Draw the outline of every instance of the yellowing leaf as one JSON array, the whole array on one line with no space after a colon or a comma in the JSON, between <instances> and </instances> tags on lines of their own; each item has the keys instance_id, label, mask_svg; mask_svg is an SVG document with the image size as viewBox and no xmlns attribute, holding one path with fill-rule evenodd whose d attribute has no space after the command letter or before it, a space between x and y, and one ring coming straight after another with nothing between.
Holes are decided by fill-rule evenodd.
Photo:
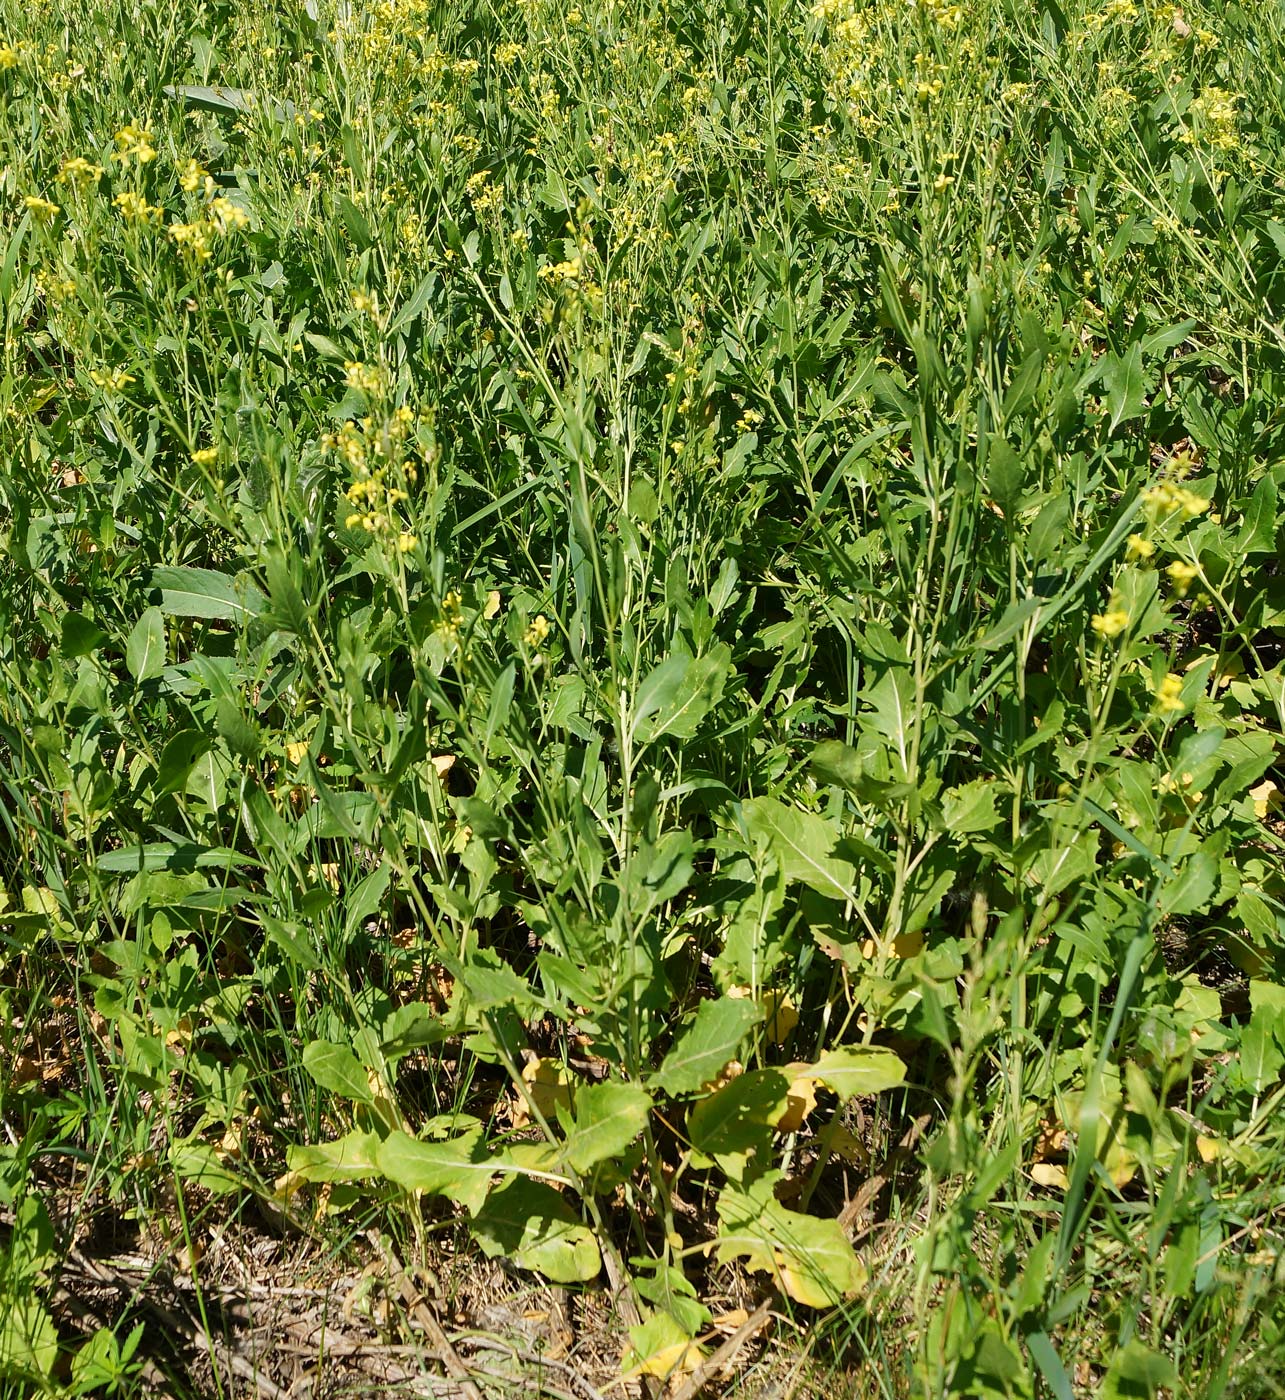
<instances>
[{"instance_id":1,"label":"yellowing leaf","mask_svg":"<svg viewBox=\"0 0 1285 1400\"><path fill-rule=\"evenodd\" d=\"M766 1173L745 1189L732 1184L724 1189L718 1201L719 1237L716 1252L721 1263L740 1258L751 1272L770 1272L793 1299L811 1307L829 1307L858 1292L866 1283L866 1274L838 1220L818 1218L788 1210L774 1196L775 1185L783 1178L779 1170Z\"/></svg>"},{"instance_id":2,"label":"yellowing leaf","mask_svg":"<svg viewBox=\"0 0 1285 1400\"><path fill-rule=\"evenodd\" d=\"M514 1128L524 1128L531 1120L530 1103L546 1118L553 1118L558 1106L569 1109L571 1101L570 1091L571 1075L561 1061L536 1057L528 1061L522 1070L522 1078L527 1087L527 1097L515 1093L512 1120Z\"/></svg>"},{"instance_id":3,"label":"yellowing leaf","mask_svg":"<svg viewBox=\"0 0 1285 1400\"><path fill-rule=\"evenodd\" d=\"M1265 779L1249 791L1249 795L1254 804L1255 815L1260 819L1265 819L1270 810L1281 805L1282 799L1280 792L1275 782L1270 779Z\"/></svg>"},{"instance_id":4,"label":"yellowing leaf","mask_svg":"<svg viewBox=\"0 0 1285 1400\"><path fill-rule=\"evenodd\" d=\"M456 756L452 754L433 755L430 761L438 779L444 779L456 762Z\"/></svg>"},{"instance_id":5,"label":"yellowing leaf","mask_svg":"<svg viewBox=\"0 0 1285 1400\"><path fill-rule=\"evenodd\" d=\"M767 990L762 993L759 1000L764 1012L767 1037L772 1044L781 1045L787 1040L799 1022L799 1013L787 991L779 990Z\"/></svg>"},{"instance_id":6,"label":"yellowing leaf","mask_svg":"<svg viewBox=\"0 0 1285 1400\"><path fill-rule=\"evenodd\" d=\"M1218 1140L1199 1134L1196 1139L1197 1151L1202 1161L1208 1163L1214 1161L1221 1155L1222 1145Z\"/></svg>"},{"instance_id":7,"label":"yellowing leaf","mask_svg":"<svg viewBox=\"0 0 1285 1400\"><path fill-rule=\"evenodd\" d=\"M792 1079L787 1090L787 1106L785 1112L776 1125L778 1132L789 1133L798 1131L816 1106L816 1080L810 1072L810 1066L803 1066L802 1071Z\"/></svg>"},{"instance_id":8,"label":"yellowing leaf","mask_svg":"<svg viewBox=\"0 0 1285 1400\"><path fill-rule=\"evenodd\" d=\"M1069 1181L1065 1168L1059 1164L1048 1162L1034 1163L1030 1170L1031 1178L1036 1184L1050 1188L1064 1191L1069 1187Z\"/></svg>"},{"instance_id":9,"label":"yellowing leaf","mask_svg":"<svg viewBox=\"0 0 1285 1400\"><path fill-rule=\"evenodd\" d=\"M501 596L497 590L493 590L488 593L483 613L484 620L489 620L493 618L499 613L501 605Z\"/></svg>"},{"instance_id":10,"label":"yellowing leaf","mask_svg":"<svg viewBox=\"0 0 1285 1400\"><path fill-rule=\"evenodd\" d=\"M641 1325L630 1329L631 1346L624 1356L625 1377L651 1376L662 1380L694 1371L702 1358L701 1350L672 1315L665 1311L657 1311Z\"/></svg>"}]
</instances>

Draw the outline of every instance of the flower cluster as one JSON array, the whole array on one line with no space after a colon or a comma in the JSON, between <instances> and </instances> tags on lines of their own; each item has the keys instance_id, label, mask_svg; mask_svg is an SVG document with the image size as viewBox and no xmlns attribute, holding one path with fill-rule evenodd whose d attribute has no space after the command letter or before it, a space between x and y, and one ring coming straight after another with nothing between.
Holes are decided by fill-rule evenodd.
<instances>
[{"instance_id":1,"label":"flower cluster","mask_svg":"<svg viewBox=\"0 0 1285 1400\"><path fill-rule=\"evenodd\" d=\"M138 191L127 190L115 195L113 202L126 220L144 225L161 227L165 210L160 206L149 204L145 196Z\"/></svg>"},{"instance_id":2,"label":"flower cluster","mask_svg":"<svg viewBox=\"0 0 1285 1400\"><path fill-rule=\"evenodd\" d=\"M1091 620L1092 629L1098 636L1109 640L1118 637L1129 625L1129 614L1120 604L1118 599L1114 593L1105 613L1094 615Z\"/></svg>"},{"instance_id":3,"label":"flower cluster","mask_svg":"<svg viewBox=\"0 0 1285 1400\"><path fill-rule=\"evenodd\" d=\"M104 173L104 168L80 156L76 156L63 160L57 179L60 183L68 185L77 190L86 190L96 185Z\"/></svg>"},{"instance_id":4,"label":"flower cluster","mask_svg":"<svg viewBox=\"0 0 1285 1400\"><path fill-rule=\"evenodd\" d=\"M368 364L362 361L348 360L345 364L345 381L347 385L361 393L368 399L382 398L387 389L387 374L382 366Z\"/></svg>"},{"instance_id":5,"label":"flower cluster","mask_svg":"<svg viewBox=\"0 0 1285 1400\"><path fill-rule=\"evenodd\" d=\"M1236 106L1241 97L1216 86L1209 86L1189 104L1187 112L1189 123L1179 136L1184 143L1193 145L1200 141L1212 149L1225 152L1236 150L1241 145Z\"/></svg>"},{"instance_id":6,"label":"flower cluster","mask_svg":"<svg viewBox=\"0 0 1285 1400\"><path fill-rule=\"evenodd\" d=\"M1171 481L1162 481L1143 492L1143 501L1148 517L1156 523L1176 514L1182 520L1190 520L1206 512L1210 506L1208 500L1187 488Z\"/></svg>"},{"instance_id":7,"label":"flower cluster","mask_svg":"<svg viewBox=\"0 0 1285 1400\"><path fill-rule=\"evenodd\" d=\"M130 124L121 128L115 135L116 153L121 160L135 160L140 166L156 159L157 153L150 134L145 128Z\"/></svg>"},{"instance_id":8,"label":"flower cluster","mask_svg":"<svg viewBox=\"0 0 1285 1400\"><path fill-rule=\"evenodd\" d=\"M1185 708L1182 698L1183 681L1179 675L1171 672L1164 676L1157 689L1155 699L1155 708L1160 715L1180 714Z\"/></svg>"},{"instance_id":9,"label":"flower cluster","mask_svg":"<svg viewBox=\"0 0 1285 1400\"><path fill-rule=\"evenodd\" d=\"M88 377L95 386L108 392L119 392L135 382L135 377L120 368L106 371L102 370L91 370Z\"/></svg>"}]
</instances>

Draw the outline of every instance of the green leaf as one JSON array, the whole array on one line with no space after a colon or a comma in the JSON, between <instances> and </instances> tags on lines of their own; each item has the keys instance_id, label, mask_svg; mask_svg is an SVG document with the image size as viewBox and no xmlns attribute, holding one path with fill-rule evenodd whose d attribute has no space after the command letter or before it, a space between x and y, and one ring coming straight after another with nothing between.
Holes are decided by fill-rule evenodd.
<instances>
[{"instance_id":1,"label":"green leaf","mask_svg":"<svg viewBox=\"0 0 1285 1400\"><path fill-rule=\"evenodd\" d=\"M487 1198L491 1183L503 1160L487 1155L479 1129L444 1142L421 1141L399 1130L394 1130L375 1152L377 1166L385 1177L404 1189L446 1196L475 1216Z\"/></svg>"},{"instance_id":2,"label":"green leaf","mask_svg":"<svg viewBox=\"0 0 1285 1400\"><path fill-rule=\"evenodd\" d=\"M777 1069L762 1069L740 1075L694 1106L688 1117L688 1134L696 1150L712 1157L739 1154L764 1148L770 1141L772 1129L787 1110L790 1081Z\"/></svg>"},{"instance_id":3,"label":"green leaf","mask_svg":"<svg viewBox=\"0 0 1285 1400\"><path fill-rule=\"evenodd\" d=\"M609 1080L579 1090L575 1096L575 1112L573 1121L559 1105L559 1115L567 1134L561 1156L576 1173L585 1173L597 1164L622 1153L644 1129L651 1106L651 1098L642 1088L616 1080Z\"/></svg>"},{"instance_id":4,"label":"green leaf","mask_svg":"<svg viewBox=\"0 0 1285 1400\"><path fill-rule=\"evenodd\" d=\"M370 1104L374 1099L367 1071L350 1047L332 1042L317 1040L308 1044L303 1052L302 1061L305 1068L318 1085L331 1092L356 1102Z\"/></svg>"},{"instance_id":5,"label":"green leaf","mask_svg":"<svg viewBox=\"0 0 1285 1400\"><path fill-rule=\"evenodd\" d=\"M1142 347L1140 341L1134 341L1123 358L1113 354L1107 357L1107 364L1103 374L1103 381L1107 391L1107 407L1110 414L1109 433L1113 434L1121 423L1140 416L1145 407L1145 387L1142 363Z\"/></svg>"},{"instance_id":6,"label":"green leaf","mask_svg":"<svg viewBox=\"0 0 1285 1400\"><path fill-rule=\"evenodd\" d=\"M1278 492L1276 481L1272 475L1266 474L1260 480L1245 510L1243 522L1235 546L1237 554L1275 553L1278 530L1277 518Z\"/></svg>"},{"instance_id":7,"label":"green leaf","mask_svg":"<svg viewBox=\"0 0 1285 1400\"><path fill-rule=\"evenodd\" d=\"M142 614L131 631L126 643L126 663L132 676L140 683L158 676L164 668L166 656L166 641L164 620L160 608L149 607Z\"/></svg>"},{"instance_id":8,"label":"green leaf","mask_svg":"<svg viewBox=\"0 0 1285 1400\"><path fill-rule=\"evenodd\" d=\"M1020 497L1025 481L1025 470L1021 457L1004 438L989 438L986 474L986 489L1007 518L1011 518Z\"/></svg>"},{"instance_id":9,"label":"green leaf","mask_svg":"<svg viewBox=\"0 0 1285 1400\"><path fill-rule=\"evenodd\" d=\"M1137 1338L1133 1338L1122 1348L1117 1351L1109 1366L1100 1391L1100 1400L1153 1400L1159 1390L1176 1388L1178 1381L1177 1372L1169 1358L1149 1348Z\"/></svg>"},{"instance_id":10,"label":"green leaf","mask_svg":"<svg viewBox=\"0 0 1285 1400\"><path fill-rule=\"evenodd\" d=\"M662 1380L672 1375L679 1375L693 1366L702 1354L691 1335L669 1311L661 1310L656 1312L643 1323L629 1329L631 1349L623 1360L628 1373L654 1376Z\"/></svg>"},{"instance_id":11,"label":"green leaf","mask_svg":"<svg viewBox=\"0 0 1285 1400\"><path fill-rule=\"evenodd\" d=\"M262 615L267 610L267 600L255 586L247 581L211 569L191 567L161 567L152 572L151 587L162 592L160 611L168 615L218 620L247 621Z\"/></svg>"},{"instance_id":12,"label":"green leaf","mask_svg":"<svg viewBox=\"0 0 1285 1400\"><path fill-rule=\"evenodd\" d=\"M683 738L694 737L702 721L720 698L729 669L730 649L721 644L699 659L680 653L667 657L642 680L636 693L632 726L632 736L639 744L648 744L665 735Z\"/></svg>"},{"instance_id":13,"label":"green leaf","mask_svg":"<svg viewBox=\"0 0 1285 1400\"><path fill-rule=\"evenodd\" d=\"M380 1174L376 1153L382 1141L376 1133L356 1130L341 1138L327 1143L290 1146L286 1151L287 1168L309 1182L349 1182L367 1179Z\"/></svg>"},{"instance_id":14,"label":"green leaf","mask_svg":"<svg viewBox=\"0 0 1285 1400\"><path fill-rule=\"evenodd\" d=\"M877 731L901 761L901 778L907 774L915 710L915 692L914 683L909 671L903 668L892 668L883 674L875 684L861 696L872 706Z\"/></svg>"},{"instance_id":15,"label":"green leaf","mask_svg":"<svg viewBox=\"0 0 1285 1400\"><path fill-rule=\"evenodd\" d=\"M390 1062L400 1059L413 1050L441 1043L449 1033L441 1018L427 1004L420 1002L409 1002L395 1009L386 1018L382 1028L381 1052Z\"/></svg>"},{"instance_id":16,"label":"green leaf","mask_svg":"<svg viewBox=\"0 0 1285 1400\"><path fill-rule=\"evenodd\" d=\"M951 789L944 794L942 801L942 819L946 830L955 836L992 830L1001 819L995 803L995 783L983 779L978 780Z\"/></svg>"},{"instance_id":17,"label":"green leaf","mask_svg":"<svg viewBox=\"0 0 1285 1400\"><path fill-rule=\"evenodd\" d=\"M224 115L241 115L255 110L259 106L255 91L241 88L184 84L166 84L162 90L167 98L184 102L185 106ZM293 121L296 109L293 103L288 100L269 99L269 109L278 121Z\"/></svg>"},{"instance_id":18,"label":"green leaf","mask_svg":"<svg viewBox=\"0 0 1285 1400\"><path fill-rule=\"evenodd\" d=\"M170 1153L170 1163L178 1178L191 1182L216 1195L230 1194L242 1190L244 1183L231 1166L221 1159L213 1147L202 1143L175 1144Z\"/></svg>"},{"instance_id":19,"label":"green leaf","mask_svg":"<svg viewBox=\"0 0 1285 1400\"><path fill-rule=\"evenodd\" d=\"M234 850L168 842L155 842L140 846L127 847L103 853L94 863L98 871L124 873L159 870L226 869L239 865L257 865L257 861Z\"/></svg>"},{"instance_id":20,"label":"green leaf","mask_svg":"<svg viewBox=\"0 0 1285 1400\"><path fill-rule=\"evenodd\" d=\"M548 1184L518 1175L491 1192L470 1226L481 1251L491 1257L504 1257L521 1268L539 1272L555 1283L589 1282L598 1275L602 1260L593 1232L585 1226L563 1196Z\"/></svg>"},{"instance_id":21,"label":"green leaf","mask_svg":"<svg viewBox=\"0 0 1285 1400\"><path fill-rule=\"evenodd\" d=\"M874 1094L899 1086L904 1082L906 1069L901 1059L890 1050L875 1046L844 1046L824 1053L806 1072L845 1099L853 1096Z\"/></svg>"},{"instance_id":22,"label":"green leaf","mask_svg":"<svg viewBox=\"0 0 1285 1400\"><path fill-rule=\"evenodd\" d=\"M820 1219L788 1210L775 1199L773 1188L783 1177L779 1171L768 1172L746 1188L732 1185L724 1189L718 1201L719 1234L717 1252L720 1263L742 1258L750 1271L770 1273L792 1298L806 1305L816 1307L834 1306L861 1290L867 1278L838 1219Z\"/></svg>"},{"instance_id":23,"label":"green leaf","mask_svg":"<svg viewBox=\"0 0 1285 1400\"><path fill-rule=\"evenodd\" d=\"M70 659L94 653L108 638L107 634L81 613L70 612L63 615L60 628L60 653L65 658Z\"/></svg>"},{"instance_id":24,"label":"green leaf","mask_svg":"<svg viewBox=\"0 0 1285 1400\"><path fill-rule=\"evenodd\" d=\"M474 1010L486 1010L513 1005L523 1014L536 1013L540 1008L540 1003L528 981L503 962L494 949L477 949L460 973Z\"/></svg>"},{"instance_id":25,"label":"green leaf","mask_svg":"<svg viewBox=\"0 0 1285 1400\"><path fill-rule=\"evenodd\" d=\"M1040 609L1043 600L1031 596L1009 605L990 629L986 630L975 643L977 649L994 650L1009 643Z\"/></svg>"},{"instance_id":26,"label":"green leaf","mask_svg":"<svg viewBox=\"0 0 1285 1400\"><path fill-rule=\"evenodd\" d=\"M856 871L851 864L830 854L839 838L839 832L821 816L794 808L775 798L763 797L746 800L741 805L742 819L750 837L770 841L787 883L800 882L830 898L845 900L856 886Z\"/></svg>"},{"instance_id":27,"label":"green leaf","mask_svg":"<svg viewBox=\"0 0 1285 1400\"><path fill-rule=\"evenodd\" d=\"M761 1007L750 999L723 997L702 1002L691 1024L681 1032L652 1081L669 1096L698 1092L719 1076L730 1060L734 1058L750 1029L762 1020Z\"/></svg>"},{"instance_id":28,"label":"green leaf","mask_svg":"<svg viewBox=\"0 0 1285 1400\"><path fill-rule=\"evenodd\" d=\"M20 1375L35 1377L48 1377L51 1373L58 1354L57 1332L52 1318L39 1299L28 1291L4 1296L0 1314L0 1376L9 1377Z\"/></svg>"},{"instance_id":29,"label":"green leaf","mask_svg":"<svg viewBox=\"0 0 1285 1400\"><path fill-rule=\"evenodd\" d=\"M214 740L207 730L184 729L175 734L167 741L158 761L158 769L154 784L155 791L160 794L177 791L184 787L197 759L210 750Z\"/></svg>"}]
</instances>

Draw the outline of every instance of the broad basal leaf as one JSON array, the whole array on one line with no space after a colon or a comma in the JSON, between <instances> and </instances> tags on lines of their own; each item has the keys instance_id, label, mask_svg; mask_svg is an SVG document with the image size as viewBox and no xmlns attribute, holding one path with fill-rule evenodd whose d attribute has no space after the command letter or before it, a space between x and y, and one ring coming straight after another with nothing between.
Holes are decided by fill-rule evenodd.
<instances>
[{"instance_id":1,"label":"broad basal leaf","mask_svg":"<svg viewBox=\"0 0 1285 1400\"><path fill-rule=\"evenodd\" d=\"M549 1185L518 1175L494 1190L471 1223L472 1232L483 1252L492 1257L505 1257L521 1268L532 1270L557 1283L588 1282L598 1275L602 1258L592 1231L585 1226L564 1196Z\"/></svg>"},{"instance_id":2,"label":"broad basal leaf","mask_svg":"<svg viewBox=\"0 0 1285 1400\"><path fill-rule=\"evenodd\" d=\"M348 1182L366 1179L380 1173L375 1156L381 1140L377 1134L358 1130L328 1143L300 1145L287 1148L287 1168L302 1179L311 1182Z\"/></svg>"},{"instance_id":3,"label":"broad basal leaf","mask_svg":"<svg viewBox=\"0 0 1285 1400\"><path fill-rule=\"evenodd\" d=\"M641 1088L615 1080L609 1080L576 1091L574 1118L560 1109L559 1114L567 1133L562 1155L565 1161L577 1172L586 1172L598 1163L619 1155L643 1131L651 1105L650 1096Z\"/></svg>"},{"instance_id":4,"label":"broad basal leaf","mask_svg":"<svg viewBox=\"0 0 1285 1400\"><path fill-rule=\"evenodd\" d=\"M789 1210L774 1199L773 1186L783 1175L776 1171L764 1175L747 1188L726 1187L718 1199L719 1236L717 1254L721 1263L740 1258L751 1271L771 1273L787 1293L798 1302L815 1307L831 1307L859 1291L866 1282L865 1272L837 1219L821 1219Z\"/></svg>"},{"instance_id":5,"label":"broad basal leaf","mask_svg":"<svg viewBox=\"0 0 1285 1400\"><path fill-rule=\"evenodd\" d=\"M151 586L161 591L160 611L168 615L218 620L246 621L261 615L267 608L267 599L258 588L243 578L236 578L212 569L191 567L161 567L153 571Z\"/></svg>"},{"instance_id":6,"label":"broad basal leaf","mask_svg":"<svg viewBox=\"0 0 1285 1400\"><path fill-rule=\"evenodd\" d=\"M693 1371L701 1360L702 1352L680 1324L669 1312L662 1310L656 1312L641 1325L631 1328L629 1333L631 1345L623 1360L627 1375L645 1375L665 1379Z\"/></svg>"},{"instance_id":7,"label":"broad basal leaf","mask_svg":"<svg viewBox=\"0 0 1285 1400\"><path fill-rule=\"evenodd\" d=\"M736 1055L746 1035L762 1018L761 1008L754 1002L725 996L701 1004L692 1023L681 1032L661 1066L653 1081L665 1094L676 1095L697 1092L716 1078Z\"/></svg>"},{"instance_id":8,"label":"broad basal leaf","mask_svg":"<svg viewBox=\"0 0 1285 1400\"><path fill-rule=\"evenodd\" d=\"M374 1098L367 1071L350 1047L326 1041L313 1041L305 1048L302 1059L304 1067L321 1087L356 1102L371 1104Z\"/></svg>"},{"instance_id":9,"label":"broad basal leaf","mask_svg":"<svg viewBox=\"0 0 1285 1400\"><path fill-rule=\"evenodd\" d=\"M824 1053L808 1071L812 1077L845 1099L857 1095L875 1094L904 1083L905 1066L899 1057L890 1050L875 1046L845 1046Z\"/></svg>"},{"instance_id":10,"label":"broad basal leaf","mask_svg":"<svg viewBox=\"0 0 1285 1400\"><path fill-rule=\"evenodd\" d=\"M379 1171L389 1180L407 1190L447 1196L475 1216L482 1206L501 1160L486 1153L480 1128L445 1142L421 1141L402 1131L394 1131L376 1148L375 1157Z\"/></svg>"},{"instance_id":11,"label":"broad basal leaf","mask_svg":"<svg viewBox=\"0 0 1285 1400\"><path fill-rule=\"evenodd\" d=\"M734 1155L765 1148L770 1143L772 1131L787 1110L790 1081L780 1070L764 1069L740 1075L694 1106L688 1118L688 1133L694 1147L708 1156Z\"/></svg>"}]
</instances>

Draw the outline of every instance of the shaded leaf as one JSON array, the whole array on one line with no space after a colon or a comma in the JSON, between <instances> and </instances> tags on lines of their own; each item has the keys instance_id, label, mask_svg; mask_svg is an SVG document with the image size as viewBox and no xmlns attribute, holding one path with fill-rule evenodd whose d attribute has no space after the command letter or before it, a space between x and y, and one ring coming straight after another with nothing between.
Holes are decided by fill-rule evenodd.
<instances>
[{"instance_id":1,"label":"shaded leaf","mask_svg":"<svg viewBox=\"0 0 1285 1400\"><path fill-rule=\"evenodd\" d=\"M592 1231L586 1227L564 1197L547 1184L518 1175L492 1191L471 1224L477 1244L488 1257L505 1257L518 1267L539 1272L555 1283L589 1282L597 1276L601 1266L601 1256Z\"/></svg>"}]
</instances>

